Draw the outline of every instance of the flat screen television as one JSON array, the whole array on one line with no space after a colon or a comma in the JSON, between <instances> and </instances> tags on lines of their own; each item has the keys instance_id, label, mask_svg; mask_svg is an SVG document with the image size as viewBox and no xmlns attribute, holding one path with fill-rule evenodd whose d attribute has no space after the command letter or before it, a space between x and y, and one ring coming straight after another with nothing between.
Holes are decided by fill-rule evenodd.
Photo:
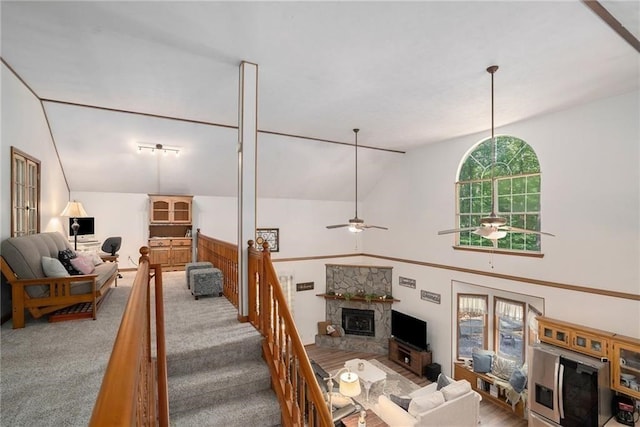
<instances>
[{"instance_id":1,"label":"flat screen television","mask_svg":"<svg viewBox=\"0 0 640 427\"><path fill-rule=\"evenodd\" d=\"M88 238L95 235L95 224L94 217L82 217L77 219L79 226L80 226L77 233L79 240ZM69 218L69 229L68 227L69 234L69 238L72 239L74 235L72 227L73 222L73 218Z\"/></svg>"},{"instance_id":2,"label":"flat screen television","mask_svg":"<svg viewBox=\"0 0 640 427\"><path fill-rule=\"evenodd\" d=\"M391 334L396 339L420 350L427 350L427 322L412 316L400 312L392 309L391 318Z\"/></svg>"}]
</instances>

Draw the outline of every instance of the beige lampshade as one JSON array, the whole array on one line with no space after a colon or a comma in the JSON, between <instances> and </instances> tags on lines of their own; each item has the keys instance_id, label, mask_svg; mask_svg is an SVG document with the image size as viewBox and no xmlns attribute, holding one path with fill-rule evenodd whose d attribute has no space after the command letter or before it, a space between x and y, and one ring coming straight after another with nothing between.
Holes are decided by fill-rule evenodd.
<instances>
[{"instance_id":1,"label":"beige lampshade","mask_svg":"<svg viewBox=\"0 0 640 427\"><path fill-rule=\"evenodd\" d=\"M72 218L87 217L88 215L80 202L74 201L69 201L60 216L64 216Z\"/></svg>"},{"instance_id":2,"label":"beige lampshade","mask_svg":"<svg viewBox=\"0 0 640 427\"><path fill-rule=\"evenodd\" d=\"M358 375L352 372L346 372L340 375L339 388L339 393L345 396L352 397L358 396L361 392L361 389L359 380Z\"/></svg>"}]
</instances>

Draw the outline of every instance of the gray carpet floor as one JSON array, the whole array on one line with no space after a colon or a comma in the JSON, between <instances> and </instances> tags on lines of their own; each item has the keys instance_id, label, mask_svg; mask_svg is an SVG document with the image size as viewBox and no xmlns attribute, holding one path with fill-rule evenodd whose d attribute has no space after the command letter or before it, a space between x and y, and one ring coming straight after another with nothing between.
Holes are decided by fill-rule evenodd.
<instances>
[{"instance_id":1,"label":"gray carpet floor","mask_svg":"<svg viewBox=\"0 0 640 427\"><path fill-rule=\"evenodd\" d=\"M88 424L131 287L135 272L123 272L123 278L118 280L118 287L112 289L98 312L98 320L91 319L49 323L46 318L36 320L28 318L25 329L13 329L10 320L0 327L0 426L84 426ZM168 358L171 370L171 360L184 355L197 353L200 347L205 348L215 341L257 333L250 324L231 323L231 329L220 335L220 328L211 327L217 321L221 321L222 313L234 312L233 306L224 298L201 297L197 302L186 287L184 272L163 272L167 348Z\"/></svg>"}]
</instances>

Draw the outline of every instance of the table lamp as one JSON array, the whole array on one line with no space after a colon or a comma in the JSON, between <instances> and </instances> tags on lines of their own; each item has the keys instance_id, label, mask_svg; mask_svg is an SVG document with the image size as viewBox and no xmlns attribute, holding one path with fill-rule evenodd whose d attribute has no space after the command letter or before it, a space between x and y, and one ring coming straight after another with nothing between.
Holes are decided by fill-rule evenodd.
<instances>
[{"instance_id":1,"label":"table lamp","mask_svg":"<svg viewBox=\"0 0 640 427\"><path fill-rule=\"evenodd\" d=\"M353 397L357 396L361 393L361 389L358 375L352 372L347 368L342 368L333 375L329 374L329 377L325 379L328 385L328 404L331 414L332 419L333 417L332 395L333 393L333 380L337 377L339 377L339 393L348 397Z\"/></svg>"},{"instance_id":2,"label":"table lamp","mask_svg":"<svg viewBox=\"0 0 640 427\"><path fill-rule=\"evenodd\" d=\"M74 250L77 250L77 234L80 227L79 223L77 221L77 217L87 217L88 215L80 202L74 201L69 201L60 216L64 216L68 217L73 218L73 223L71 226L74 236Z\"/></svg>"}]
</instances>

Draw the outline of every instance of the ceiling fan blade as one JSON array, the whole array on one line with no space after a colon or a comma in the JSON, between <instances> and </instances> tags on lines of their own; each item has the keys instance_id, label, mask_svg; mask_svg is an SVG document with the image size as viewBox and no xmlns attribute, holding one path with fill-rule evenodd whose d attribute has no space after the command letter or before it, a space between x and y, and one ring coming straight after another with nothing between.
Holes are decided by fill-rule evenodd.
<instances>
[{"instance_id":1,"label":"ceiling fan blade","mask_svg":"<svg viewBox=\"0 0 640 427\"><path fill-rule=\"evenodd\" d=\"M348 227L351 225L349 224L339 224L337 225L330 225L325 227L328 229L332 229L339 228Z\"/></svg>"},{"instance_id":2,"label":"ceiling fan blade","mask_svg":"<svg viewBox=\"0 0 640 427\"><path fill-rule=\"evenodd\" d=\"M515 227L507 226L501 226L500 229L512 232L526 233L531 234L545 235L555 237L555 235L550 233L525 229Z\"/></svg>"},{"instance_id":3,"label":"ceiling fan blade","mask_svg":"<svg viewBox=\"0 0 640 427\"><path fill-rule=\"evenodd\" d=\"M438 235L451 234L466 231L470 231L475 230L479 227L466 227L468 228L464 228L454 229L444 230L438 231Z\"/></svg>"},{"instance_id":4,"label":"ceiling fan blade","mask_svg":"<svg viewBox=\"0 0 640 427\"><path fill-rule=\"evenodd\" d=\"M388 229L387 227L372 225L363 225L362 228L373 228L385 230L389 230Z\"/></svg>"}]
</instances>

